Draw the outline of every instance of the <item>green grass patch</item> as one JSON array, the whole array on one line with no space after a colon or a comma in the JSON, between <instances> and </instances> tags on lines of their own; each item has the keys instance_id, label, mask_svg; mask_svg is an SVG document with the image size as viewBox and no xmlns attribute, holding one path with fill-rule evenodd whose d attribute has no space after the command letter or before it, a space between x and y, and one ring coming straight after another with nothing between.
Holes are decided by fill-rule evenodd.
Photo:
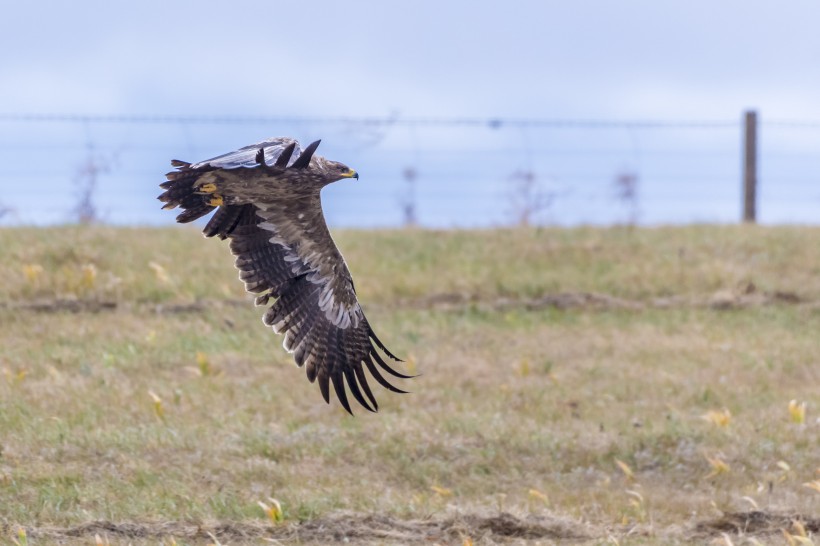
<instances>
[{"instance_id":1,"label":"green grass patch","mask_svg":"<svg viewBox=\"0 0 820 546\"><path fill-rule=\"evenodd\" d=\"M402 384L414 393L400 396L379 389L380 414L348 417L335 402L329 408L281 347L281 339L261 325L261 313L245 296L224 243L202 240L193 229L54 228L1 230L0 344L0 522L11 528L80 525L89 522L215 521L263 524L268 521L258 502L279 499L287 522L310 521L348 510L404 519L498 510L572 518L606 530L643 526L646 541L685 540L673 531L725 513L754 509L808 515L820 513L820 493L804 484L817 480L820 433L820 229L697 226L684 228L461 231L343 231L337 235L370 320L383 342L423 375ZM527 307L526 302L555 293L598 293L639 303L639 307ZM795 295L727 310L686 303L709 300L715 292L746 293ZM114 301L114 308L95 312L27 308L31 301ZM791 400L807 403L804 422L796 423L788 408ZM727 422L721 425L707 415L727 411ZM441 307L432 296L457 296ZM672 298L666 307L652 304L657 298Z\"/></svg>"}]
</instances>

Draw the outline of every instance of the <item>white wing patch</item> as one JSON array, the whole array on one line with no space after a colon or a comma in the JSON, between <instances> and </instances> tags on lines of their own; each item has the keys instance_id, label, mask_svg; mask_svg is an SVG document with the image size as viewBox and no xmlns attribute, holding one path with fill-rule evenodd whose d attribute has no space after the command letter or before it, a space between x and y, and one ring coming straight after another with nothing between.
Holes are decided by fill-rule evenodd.
<instances>
[{"instance_id":1,"label":"white wing patch","mask_svg":"<svg viewBox=\"0 0 820 546\"><path fill-rule=\"evenodd\" d=\"M260 148L265 148L265 160L268 165L273 165L284 149L290 144L295 142L295 149L287 165L292 164L298 157L301 153L301 148L297 140L287 137L273 137L258 143L243 147L235 151L193 164L190 168L195 169L207 165L218 168L225 169L233 169L242 167L249 168L257 167L256 155Z\"/></svg>"},{"instance_id":2,"label":"white wing patch","mask_svg":"<svg viewBox=\"0 0 820 546\"><path fill-rule=\"evenodd\" d=\"M342 329L357 328L364 317L363 312L358 302L351 305L344 303L334 296L334 282L337 278L333 275L322 275L320 267L322 260L322 255L315 251L311 251L307 256L299 256L291 247L278 233L277 227L270 221L258 223L258 227L270 232L273 236L268 240L273 244L279 245L285 252L284 261L291 265L291 270L294 275L307 274L306 279L321 289L318 302L320 310L324 312L327 319L335 326ZM261 209L256 213L265 220L271 220L270 216L265 209ZM272 325L275 332L279 333L286 320ZM296 349L285 347L289 351ZM332 259L327 255L326 260Z\"/></svg>"},{"instance_id":3,"label":"white wing patch","mask_svg":"<svg viewBox=\"0 0 820 546\"><path fill-rule=\"evenodd\" d=\"M327 319L336 326L342 329L346 329L350 327L357 328L363 317L361 306L357 303L352 306L347 306L335 300L331 284L325 282L319 297L319 308L324 311Z\"/></svg>"}]
</instances>

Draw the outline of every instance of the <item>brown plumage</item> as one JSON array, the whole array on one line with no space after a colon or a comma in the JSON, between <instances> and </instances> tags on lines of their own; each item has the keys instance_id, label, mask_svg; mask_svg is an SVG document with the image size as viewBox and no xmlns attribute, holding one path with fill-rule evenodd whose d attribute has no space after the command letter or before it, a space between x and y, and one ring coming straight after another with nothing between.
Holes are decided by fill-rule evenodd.
<instances>
[{"instance_id":1,"label":"brown plumage","mask_svg":"<svg viewBox=\"0 0 820 546\"><path fill-rule=\"evenodd\" d=\"M182 207L177 222L191 222L216 210L204 229L204 236L229 239L236 266L248 292L257 294L256 305L269 305L263 317L263 322L284 336L284 348L292 353L297 364L305 367L308 379L318 382L323 398L329 403L331 384L343 408L352 413L344 385L361 405L373 412L379 408L367 381L364 366L383 387L395 392L405 392L391 385L383 376L380 369L399 378L410 378L388 366L378 349L394 361L401 361L388 351L372 330L358 302L350 273L328 230L321 208L320 191L327 184L346 178L358 178L358 174L346 166L314 154L320 141L313 142L302 152L297 141L289 138L274 138L195 164L174 160L171 164L178 169L167 174L159 200L166 203L163 208Z\"/></svg>"}]
</instances>

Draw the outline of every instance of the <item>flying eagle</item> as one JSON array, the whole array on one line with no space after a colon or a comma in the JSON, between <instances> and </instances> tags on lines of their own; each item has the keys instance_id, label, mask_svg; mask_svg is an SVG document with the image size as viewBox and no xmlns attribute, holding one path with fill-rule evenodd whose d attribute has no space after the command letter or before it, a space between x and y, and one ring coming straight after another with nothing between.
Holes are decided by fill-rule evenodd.
<instances>
[{"instance_id":1,"label":"flying eagle","mask_svg":"<svg viewBox=\"0 0 820 546\"><path fill-rule=\"evenodd\" d=\"M377 350L381 349L388 358L401 362L382 343L371 328L357 299L353 282L345 261L332 239L322 212L320 192L325 185L346 178L358 178L358 173L344 165L313 154L321 141L313 142L302 151L297 140L280 136L217 157L193 164L177 160L170 162L177 169L167 174L159 200L166 203L162 209L182 208L176 220L181 223L191 222L216 210L203 231L205 237L229 238L236 267L247 291L257 295L255 305L270 305L263 316L263 322L277 333L284 334L283 348L294 355L297 366L304 366L309 380L318 382L322 396L329 404L331 383L342 406L352 414L344 385L345 381L354 398L367 410L376 411L378 406L364 373L363 364L377 382L393 392L405 392L391 385L380 373L379 368L398 378L411 378L391 368Z\"/></svg>"}]
</instances>

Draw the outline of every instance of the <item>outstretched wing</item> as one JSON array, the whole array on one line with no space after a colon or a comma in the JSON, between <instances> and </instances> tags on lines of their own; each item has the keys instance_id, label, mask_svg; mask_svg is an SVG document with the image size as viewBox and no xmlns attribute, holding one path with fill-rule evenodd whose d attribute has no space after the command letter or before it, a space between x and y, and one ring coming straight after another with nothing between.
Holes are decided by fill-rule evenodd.
<instances>
[{"instance_id":1,"label":"outstretched wing","mask_svg":"<svg viewBox=\"0 0 820 546\"><path fill-rule=\"evenodd\" d=\"M273 165L284 151L293 145L292 155L289 156L287 166L292 165L301 153L300 144L294 139L286 137L274 137L258 143L243 147L237 150L203 161L190 165L190 169L199 169L207 167L224 169L247 168L254 168L260 165L256 156L260 149L264 149L265 161L268 165Z\"/></svg>"},{"instance_id":2,"label":"outstretched wing","mask_svg":"<svg viewBox=\"0 0 820 546\"><path fill-rule=\"evenodd\" d=\"M227 234L240 276L249 292L257 294L257 305L265 305L274 300L263 317L264 323L285 336L283 346L293 354L297 365L305 367L308 379L312 382L317 381L325 401L329 402L331 384L344 409L351 412L345 388L345 383L356 400L368 410L376 411L378 406L364 372L365 366L377 382L393 392L405 392L391 385L380 373L379 368L397 377L408 378L388 365L376 348L380 349L390 358L399 361L381 342L371 328L357 300L349 271L328 230L321 211L321 204L317 194L315 201L221 207L206 229L205 235L223 234L224 230L215 221L221 214L226 225L234 224Z\"/></svg>"}]
</instances>

